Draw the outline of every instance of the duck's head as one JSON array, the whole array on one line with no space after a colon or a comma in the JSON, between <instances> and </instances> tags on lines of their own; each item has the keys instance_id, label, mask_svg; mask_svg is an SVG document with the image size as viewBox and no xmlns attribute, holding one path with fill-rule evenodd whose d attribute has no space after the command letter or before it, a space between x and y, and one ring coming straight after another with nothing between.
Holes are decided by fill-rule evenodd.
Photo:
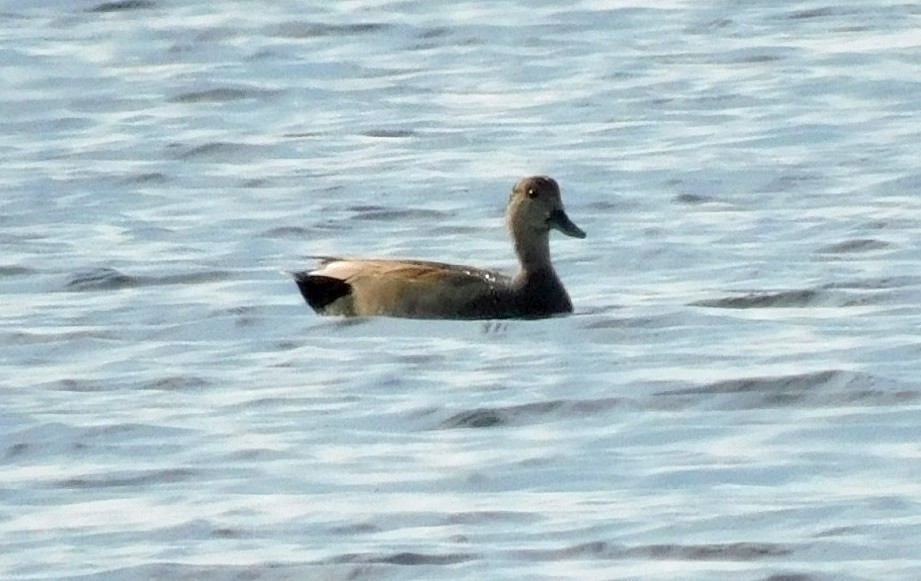
<instances>
[{"instance_id":1,"label":"duck's head","mask_svg":"<svg viewBox=\"0 0 921 581\"><path fill-rule=\"evenodd\" d=\"M552 228L572 237L585 238L587 234L569 219L564 209L558 184L554 179L546 176L531 176L519 180L512 189L507 212L508 226L514 237L525 236L546 236Z\"/></svg>"}]
</instances>

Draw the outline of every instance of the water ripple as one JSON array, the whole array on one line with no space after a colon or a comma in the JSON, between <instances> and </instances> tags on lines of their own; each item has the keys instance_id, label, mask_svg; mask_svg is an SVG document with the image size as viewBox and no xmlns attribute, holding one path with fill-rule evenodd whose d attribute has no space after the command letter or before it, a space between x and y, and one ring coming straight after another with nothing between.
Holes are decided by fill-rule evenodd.
<instances>
[{"instance_id":1,"label":"water ripple","mask_svg":"<svg viewBox=\"0 0 921 581\"><path fill-rule=\"evenodd\" d=\"M127 11L151 9L156 8L156 3L148 0L121 0L123 1L106 2L98 4L88 10L88 12L97 13L107 13Z\"/></svg>"}]
</instances>

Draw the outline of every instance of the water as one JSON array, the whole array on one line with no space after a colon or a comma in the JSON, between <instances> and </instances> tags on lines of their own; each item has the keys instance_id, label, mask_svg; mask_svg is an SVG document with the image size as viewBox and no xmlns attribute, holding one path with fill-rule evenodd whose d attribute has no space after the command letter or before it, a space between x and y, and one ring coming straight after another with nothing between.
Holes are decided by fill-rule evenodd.
<instances>
[{"instance_id":1,"label":"water","mask_svg":"<svg viewBox=\"0 0 921 581\"><path fill-rule=\"evenodd\" d=\"M311 7L296 2L9 1L0 9L0 129L0 460L0 577L7 579L907 579L921 576L921 383L921 257L921 169L921 8L897 2L695 2L457 3L358 0ZM280 270L306 268L315 253L410 257L509 269L515 267L501 221L507 191L518 177L538 172L559 179L570 216L590 234L584 241L553 237L553 256L577 310L567 319L501 322L347 321L315 317Z\"/></svg>"}]
</instances>

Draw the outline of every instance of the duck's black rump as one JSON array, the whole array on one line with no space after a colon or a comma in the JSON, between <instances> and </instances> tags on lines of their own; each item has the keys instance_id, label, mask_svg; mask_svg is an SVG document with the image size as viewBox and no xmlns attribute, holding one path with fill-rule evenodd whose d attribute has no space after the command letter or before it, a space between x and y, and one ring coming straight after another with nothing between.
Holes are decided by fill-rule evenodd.
<instances>
[{"instance_id":1,"label":"duck's black rump","mask_svg":"<svg viewBox=\"0 0 921 581\"><path fill-rule=\"evenodd\" d=\"M306 271L292 274L301 294L311 308L318 312L322 312L332 303L352 293L352 286L348 283L336 278L311 273Z\"/></svg>"}]
</instances>

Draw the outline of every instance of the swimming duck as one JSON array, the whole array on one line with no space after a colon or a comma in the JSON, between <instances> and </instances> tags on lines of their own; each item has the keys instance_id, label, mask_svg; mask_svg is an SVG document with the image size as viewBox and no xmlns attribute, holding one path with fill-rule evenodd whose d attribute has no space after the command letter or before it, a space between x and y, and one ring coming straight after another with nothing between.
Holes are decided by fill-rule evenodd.
<instances>
[{"instance_id":1,"label":"swimming duck","mask_svg":"<svg viewBox=\"0 0 921 581\"><path fill-rule=\"evenodd\" d=\"M293 273L300 292L310 306L320 315L359 316L384 316L425 319L476 319L539 318L573 312L572 302L551 264L549 249L549 233L554 229L574 238L585 238L586 234L565 214L558 183L547 175L522 178L512 189L506 213L506 221L520 265L519 271L513 278L494 271L465 266L424 261L327 257L317 257L321 262L316 270Z\"/></svg>"}]
</instances>

